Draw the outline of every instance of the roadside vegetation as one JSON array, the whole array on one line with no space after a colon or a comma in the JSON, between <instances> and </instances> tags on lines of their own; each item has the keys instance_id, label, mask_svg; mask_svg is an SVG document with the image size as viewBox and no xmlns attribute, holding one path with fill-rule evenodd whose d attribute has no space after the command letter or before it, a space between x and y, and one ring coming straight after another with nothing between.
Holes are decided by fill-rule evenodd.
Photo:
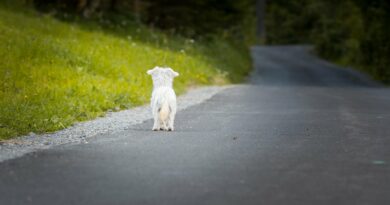
<instances>
[{"instance_id":1,"label":"roadside vegetation","mask_svg":"<svg viewBox=\"0 0 390 205\"><path fill-rule=\"evenodd\" d=\"M321 56L325 58L345 66L357 68L369 74L375 79L390 85L390 29L389 25L390 19L390 2L386 0L349 0L341 1L293 0L289 1L279 0L273 0L268 3L266 24L267 26L267 44L285 44L308 43L315 45L316 52Z\"/></svg>"},{"instance_id":2,"label":"roadside vegetation","mask_svg":"<svg viewBox=\"0 0 390 205\"><path fill-rule=\"evenodd\" d=\"M214 34L206 37L183 35L150 27L126 15L119 14L109 14L95 18L85 18L64 12L44 13L38 11L28 4L15 4L1 2L0 7L0 140L27 134L31 132L38 133L50 132L67 127L76 122L92 119L103 115L109 110L116 111L147 103L152 89L151 78L144 73L153 66L169 66L180 73L180 77L175 80L175 89L179 94L184 92L188 87L201 85L234 83L242 81L250 70L250 59L244 43Z\"/></svg>"}]
</instances>

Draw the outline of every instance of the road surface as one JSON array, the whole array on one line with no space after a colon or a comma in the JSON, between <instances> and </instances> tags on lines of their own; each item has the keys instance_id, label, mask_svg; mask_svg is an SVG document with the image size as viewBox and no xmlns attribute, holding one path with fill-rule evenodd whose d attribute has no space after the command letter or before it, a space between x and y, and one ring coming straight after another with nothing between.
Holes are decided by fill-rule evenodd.
<instances>
[{"instance_id":1,"label":"road surface","mask_svg":"<svg viewBox=\"0 0 390 205\"><path fill-rule=\"evenodd\" d=\"M151 132L152 121L147 121L130 129L94 138L87 144L67 145L26 155L0 164L0 204L8 205L19 204L136 204L164 204L209 205L250 204L329 205L390 204L390 90L368 79L363 75L350 70L337 67L310 55L307 47L295 46L277 47L254 47L252 51L255 69L247 85L240 85L223 91L206 102L178 113L175 132Z\"/></svg>"}]
</instances>

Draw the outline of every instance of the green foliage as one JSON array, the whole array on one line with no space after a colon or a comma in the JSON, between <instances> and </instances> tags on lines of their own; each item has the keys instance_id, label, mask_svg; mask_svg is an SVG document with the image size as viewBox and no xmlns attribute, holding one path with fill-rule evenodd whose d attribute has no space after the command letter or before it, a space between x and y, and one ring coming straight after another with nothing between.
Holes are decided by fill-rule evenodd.
<instances>
[{"instance_id":1,"label":"green foliage","mask_svg":"<svg viewBox=\"0 0 390 205\"><path fill-rule=\"evenodd\" d=\"M237 0L195 0L191 1L171 0L160 0L156 1L150 0L148 4L144 18L147 22L151 23L161 28L175 30L175 31L187 36L195 36L209 34L218 34L221 36L229 36L237 40L250 44L255 39L255 0L235 1Z\"/></svg>"},{"instance_id":2,"label":"green foliage","mask_svg":"<svg viewBox=\"0 0 390 205\"><path fill-rule=\"evenodd\" d=\"M266 25L267 35L266 44L293 44L305 42L309 39L311 30L313 26L317 19L316 13L314 13L309 10L301 8L304 6L307 0L296 0L292 1L276 0L268 1L267 5L266 18Z\"/></svg>"},{"instance_id":3,"label":"green foliage","mask_svg":"<svg viewBox=\"0 0 390 205\"><path fill-rule=\"evenodd\" d=\"M242 1L230 0L193 0L189 1L175 0L73 0L69 1L47 0L31 0L36 8L45 12L66 12L76 14L87 18L91 18L109 13L116 13L129 14L139 21L182 36L198 39L199 37L204 38L217 35L221 38L247 45L253 44L255 40L255 4L256 0L246 0Z\"/></svg>"},{"instance_id":4,"label":"green foliage","mask_svg":"<svg viewBox=\"0 0 390 205\"><path fill-rule=\"evenodd\" d=\"M0 139L5 139L25 134L31 132L39 133L55 131L71 125L75 122L90 119L104 115L105 111L123 109L146 103L149 99L152 87L150 77L145 74L146 70L158 65L171 67L180 73L180 77L175 80L175 89L182 94L188 86L210 84L222 84L241 81L250 70L250 60L246 51L238 49L229 42L216 38L200 41L175 36L151 29L129 20L126 16L119 15L89 20L84 20L65 14L55 14L63 15L61 21L49 15L43 15L29 8L9 6L0 3Z\"/></svg>"},{"instance_id":5,"label":"green foliage","mask_svg":"<svg viewBox=\"0 0 390 205\"><path fill-rule=\"evenodd\" d=\"M363 0L327 1L305 0L297 0L289 1L275 0L270 2L267 13L267 21L268 37L267 42L271 44L310 43L315 45L317 53L321 56L344 65L352 66L362 70L370 74L375 78L385 83L390 83L390 58L390 31L388 24L390 17L389 11L390 7L390 3L385 0L377 0L373 1Z\"/></svg>"}]
</instances>

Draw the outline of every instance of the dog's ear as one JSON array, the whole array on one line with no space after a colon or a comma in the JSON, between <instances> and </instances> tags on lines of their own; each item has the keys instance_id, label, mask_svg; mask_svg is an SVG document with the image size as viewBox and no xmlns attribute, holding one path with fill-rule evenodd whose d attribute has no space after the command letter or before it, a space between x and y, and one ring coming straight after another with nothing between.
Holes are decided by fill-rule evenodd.
<instances>
[{"instance_id":1,"label":"dog's ear","mask_svg":"<svg viewBox=\"0 0 390 205\"><path fill-rule=\"evenodd\" d=\"M147 71L148 76L149 75L152 75L155 70L153 69L151 69Z\"/></svg>"},{"instance_id":2,"label":"dog's ear","mask_svg":"<svg viewBox=\"0 0 390 205\"><path fill-rule=\"evenodd\" d=\"M172 77L176 77L179 76L179 73L174 71L170 68L168 68L169 72L172 76Z\"/></svg>"}]
</instances>

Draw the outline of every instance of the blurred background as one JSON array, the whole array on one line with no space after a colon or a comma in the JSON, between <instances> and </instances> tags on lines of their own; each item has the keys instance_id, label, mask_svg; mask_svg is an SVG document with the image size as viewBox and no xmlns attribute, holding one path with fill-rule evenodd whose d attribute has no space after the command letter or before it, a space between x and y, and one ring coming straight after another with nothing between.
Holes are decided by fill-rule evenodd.
<instances>
[{"instance_id":1,"label":"blurred background","mask_svg":"<svg viewBox=\"0 0 390 205\"><path fill-rule=\"evenodd\" d=\"M369 74L374 78L388 84L390 83L390 71L389 67L390 61L390 30L388 23L390 20L390 2L385 0L345 0L341 1L331 0L326 1L310 0L294 0L290 1L276 0L270 0L267 7L266 26L268 29L266 44L314 44L317 54L324 58L345 66L352 67L360 70Z\"/></svg>"},{"instance_id":2,"label":"blurred background","mask_svg":"<svg viewBox=\"0 0 390 205\"><path fill-rule=\"evenodd\" d=\"M229 36L245 41L249 44L254 37L256 0L235 1L231 0L196 0L190 1L168 0L159 0L155 1L151 0L70 0L66 1L62 0L33 0L34 7L43 12L51 13L68 13L89 19L111 19L117 15L128 18L134 21L138 22L167 31L173 34L179 34L187 37L196 38L206 37L215 34L222 38Z\"/></svg>"},{"instance_id":3,"label":"blurred background","mask_svg":"<svg viewBox=\"0 0 390 205\"><path fill-rule=\"evenodd\" d=\"M314 44L319 55L342 64L354 66L368 72L377 79L390 84L390 69L385 69L389 63L390 35L388 26L390 11L390 3L385 0L351 0L339 1L293 0L289 1L279 0L244 0L240 1L226 0L194 0L190 1L168 0L72 0L67 1L55 0L34 0L34 4L37 9L47 12L56 11L77 13L87 18L91 18L111 13L131 15L136 20L154 27L194 38L214 34L223 38L230 37L248 45L256 43L275 44ZM257 26L254 16L257 11ZM255 28L257 28L257 40L255 34Z\"/></svg>"}]
</instances>

